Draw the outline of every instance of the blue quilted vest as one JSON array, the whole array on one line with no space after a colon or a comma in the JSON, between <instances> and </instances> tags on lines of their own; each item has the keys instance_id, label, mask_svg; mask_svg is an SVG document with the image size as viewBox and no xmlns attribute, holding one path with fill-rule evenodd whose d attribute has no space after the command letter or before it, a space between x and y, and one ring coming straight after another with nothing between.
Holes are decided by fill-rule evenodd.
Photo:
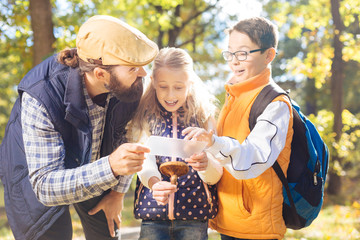
<instances>
[{"instance_id":1,"label":"blue quilted vest","mask_svg":"<svg viewBox=\"0 0 360 240\"><path fill-rule=\"evenodd\" d=\"M178 177L178 190L175 194L174 209L174 218L178 220L206 220L214 218L216 216L218 209L218 203L216 185L208 185L201 180L197 172L189 165L189 171L186 175ZM154 198L152 196L152 192L148 188L143 186L138 177L135 193L134 214L136 219L151 220L168 220L169 210L168 205L158 205ZM173 137L173 128L172 113L167 111L162 107L160 106L162 110L161 115L163 119L163 122L154 127L152 131L152 135L158 135L169 138ZM184 138L181 133L185 127L181 111L177 123L177 138ZM160 156L156 156L156 162L159 167L164 162L171 161L171 157ZM169 177L162 174L162 181L170 181ZM190 126L198 126L195 120L191 120ZM177 158L176 161L185 161L181 158ZM149 123L153 122L150 118ZM204 184L206 184L207 191L205 188Z\"/></svg>"},{"instance_id":2,"label":"blue quilted vest","mask_svg":"<svg viewBox=\"0 0 360 240\"><path fill-rule=\"evenodd\" d=\"M39 238L64 212L68 210L68 206L47 207L40 203L32 189L29 179L28 170L23 144L21 120L21 101L22 93L26 92L39 101L46 109L55 128L61 135L65 145L65 168L74 168L89 163L91 157L92 129L83 92L82 78L79 73L78 69L68 67L56 61L56 56L52 56L34 68L23 78L18 87L19 96L14 105L11 114L0 149L0 175L4 188L5 207L10 226L16 239L30 240ZM112 151L124 141L125 127L139 103L123 103L112 97L109 102L101 150L101 156L109 155Z\"/></svg>"}]
</instances>

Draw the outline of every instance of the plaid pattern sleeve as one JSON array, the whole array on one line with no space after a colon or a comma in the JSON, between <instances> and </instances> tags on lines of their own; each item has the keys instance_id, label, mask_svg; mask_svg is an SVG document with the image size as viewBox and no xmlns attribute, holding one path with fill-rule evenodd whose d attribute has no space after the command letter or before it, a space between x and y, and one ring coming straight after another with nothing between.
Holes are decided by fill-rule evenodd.
<instances>
[{"instance_id":1,"label":"plaid pattern sleeve","mask_svg":"<svg viewBox=\"0 0 360 240\"><path fill-rule=\"evenodd\" d=\"M125 176L126 175L120 175L118 178L118 184L116 186L112 187L112 190L122 193L126 193L130 187L132 181L133 175L129 175Z\"/></svg>"},{"instance_id":2,"label":"plaid pattern sleeve","mask_svg":"<svg viewBox=\"0 0 360 240\"><path fill-rule=\"evenodd\" d=\"M22 110L21 114L24 145L28 164L30 181L34 191L38 198L43 204L48 206L68 204L79 202L92 198L101 194L106 190L113 187L119 183L119 180L114 177L107 156L91 163L72 169L65 169L64 164L65 151L64 144L59 132L55 131L54 127L48 116L46 109L35 99L24 92L22 99Z\"/></svg>"}]
</instances>

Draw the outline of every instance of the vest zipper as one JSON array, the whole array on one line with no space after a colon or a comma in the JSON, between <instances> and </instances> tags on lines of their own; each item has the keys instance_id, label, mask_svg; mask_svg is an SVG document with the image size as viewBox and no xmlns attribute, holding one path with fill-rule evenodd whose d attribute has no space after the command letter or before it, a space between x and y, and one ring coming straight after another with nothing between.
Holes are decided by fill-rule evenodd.
<instances>
[{"instance_id":1,"label":"vest zipper","mask_svg":"<svg viewBox=\"0 0 360 240\"><path fill-rule=\"evenodd\" d=\"M139 199L141 191L143 187L143 183L142 185L141 181L138 189L137 196L135 203L135 206L137 206L139 202Z\"/></svg>"},{"instance_id":2,"label":"vest zipper","mask_svg":"<svg viewBox=\"0 0 360 240\"><path fill-rule=\"evenodd\" d=\"M175 219L174 214L175 195L175 193L171 193L169 197L168 212L168 217L170 220L174 220ZM173 138L176 139L177 139L177 113L175 110L172 115L172 122ZM176 161L176 157L172 157L171 160L172 161Z\"/></svg>"},{"instance_id":3,"label":"vest zipper","mask_svg":"<svg viewBox=\"0 0 360 240\"><path fill-rule=\"evenodd\" d=\"M204 186L207 197L208 202L210 206L210 212L212 212L213 208L213 206L212 197L210 192L208 188L208 186L203 180L202 182Z\"/></svg>"}]
</instances>

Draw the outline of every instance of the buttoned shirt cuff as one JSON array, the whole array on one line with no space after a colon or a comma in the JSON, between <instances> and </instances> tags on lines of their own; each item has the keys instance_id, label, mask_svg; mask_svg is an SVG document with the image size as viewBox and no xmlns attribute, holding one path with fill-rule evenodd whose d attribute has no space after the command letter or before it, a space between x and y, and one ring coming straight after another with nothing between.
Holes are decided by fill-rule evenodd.
<instances>
[{"instance_id":1,"label":"buttoned shirt cuff","mask_svg":"<svg viewBox=\"0 0 360 240\"><path fill-rule=\"evenodd\" d=\"M96 166L96 168L92 167L92 171L95 172L97 171L98 173L94 175L95 181L96 178L99 183L97 183L101 186L109 186L113 187L117 184L118 180L114 175L112 171L108 160L108 156L101 158L94 162L89 165ZM109 187L105 188L102 190L107 190ZM99 175L98 176L98 177L95 176Z\"/></svg>"},{"instance_id":2,"label":"buttoned shirt cuff","mask_svg":"<svg viewBox=\"0 0 360 240\"><path fill-rule=\"evenodd\" d=\"M133 177L133 173L132 175L121 175L117 177L118 179L118 184L111 189L113 190L120 193L126 193L129 189L130 188Z\"/></svg>"},{"instance_id":3,"label":"buttoned shirt cuff","mask_svg":"<svg viewBox=\"0 0 360 240\"><path fill-rule=\"evenodd\" d=\"M115 177L110 165L109 160L109 156L107 156L100 159L106 159L107 163L107 167L109 170L111 174L113 180L117 182L117 184L111 188L113 190L120 193L126 193L129 189L132 181L133 175L121 175L117 177Z\"/></svg>"},{"instance_id":4,"label":"buttoned shirt cuff","mask_svg":"<svg viewBox=\"0 0 360 240\"><path fill-rule=\"evenodd\" d=\"M208 160L208 165L205 171L198 171L198 173L201 179L206 183L210 185L213 185L217 183L220 179L223 173L223 168L220 164L213 156L213 155L208 152L206 152Z\"/></svg>"},{"instance_id":5,"label":"buttoned shirt cuff","mask_svg":"<svg viewBox=\"0 0 360 240\"><path fill-rule=\"evenodd\" d=\"M156 163L156 159L154 155L145 154L146 158L143 165L143 169L139 172L137 173L139 178L143 185L150 189L149 185L149 181L151 177L156 177L160 180L162 179L161 175L159 171Z\"/></svg>"}]
</instances>

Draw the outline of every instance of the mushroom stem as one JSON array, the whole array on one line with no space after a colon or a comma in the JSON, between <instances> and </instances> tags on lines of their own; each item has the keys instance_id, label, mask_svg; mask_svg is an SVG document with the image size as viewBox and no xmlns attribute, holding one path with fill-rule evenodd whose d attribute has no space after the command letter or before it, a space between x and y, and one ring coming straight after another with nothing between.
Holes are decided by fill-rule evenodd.
<instances>
[{"instance_id":1,"label":"mushroom stem","mask_svg":"<svg viewBox=\"0 0 360 240\"><path fill-rule=\"evenodd\" d=\"M175 173L174 176L173 174L170 178L171 185L172 184L176 185L178 177Z\"/></svg>"}]
</instances>

